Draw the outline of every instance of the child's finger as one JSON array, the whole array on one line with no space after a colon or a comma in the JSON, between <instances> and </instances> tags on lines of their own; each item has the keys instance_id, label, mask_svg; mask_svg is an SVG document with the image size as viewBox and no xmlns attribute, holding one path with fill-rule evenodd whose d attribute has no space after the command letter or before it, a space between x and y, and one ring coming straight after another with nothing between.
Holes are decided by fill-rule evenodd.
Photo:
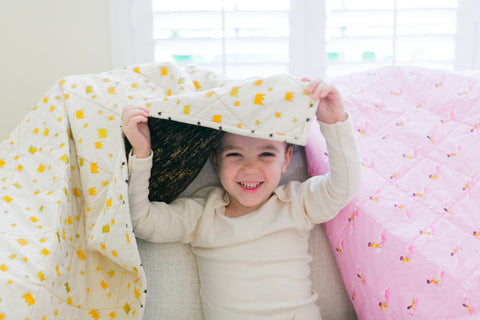
<instances>
[{"instance_id":1,"label":"child's finger","mask_svg":"<svg viewBox=\"0 0 480 320\"><path fill-rule=\"evenodd\" d=\"M315 91L314 96L315 97L319 99L323 99L328 97L331 96L331 97L337 93L336 89L334 85L323 82L324 83L319 84Z\"/></svg>"},{"instance_id":2,"label":"child's finger","mask_svg":"<svg viewBox=\"0 0 480 320\"><path fill-rule=\"evenodd\" d=\"M141 116L147 118L149 113L148 114L148 110L140 108L133 108L127 107L123 110L121 118L122 125L125 124L127 124L130 120L132 118L136 116Z\"/></svg>"},{"instance_id":3,"label":"child's finger","mask_svg":"<svg viewBox=\"0 0 480 320\"><path fill-rule=\"evenodd\" d=\"M147 123L148 119L147 117L141 115L137 115L132 117L131 117L126 121L124 123L125 128L129 128L129 130L131 130L137 128L138 124L143 123Z\"/></svg>"},{"instance_id":4,"label":"child's finger","mask_svg":"<svg viewBox=\"0 0 480 320\"><path fill-rule=\"evenodd\" d=\"M144 116L140 115L136 116L135 116L130 119L130 122L133 124L146 123L148 120L148 118Z\"/></svg>"},{"instance_id":5,"label":"child's finger","mask_svg":"<svg viewBox=\"0 0 480 320\"><path fill-rule=\"evenodd\" d=\"M130 107L126 107L123 112L125 115L130 116L136 114L143 114L148 117L149 111L147 108L143 107L129 106Z\"/></svg>"},{"instance_id":6,"label":"child's finger","mask_svg":"<svg viewBox=\"0 0 480 320\"><path fill-rule=\"evenodd\" d=\"M316 79L316 80L311 81L307 87L307 91L310 93L313 93L317 87L322 81L320 79Z\"/></svg>"},{"instance_id":7,"label":"child's finger","mask_svg":"<svg viewBox=\"0 0 480 320\"><path fill-rule=\"evenodd\" d=\"M321 98L325 98L327 96L329 92L329 88L328 84L322 81L316 86L312 94L312 98L315 100L317 100Z\"/></svg>"}]
</instances>

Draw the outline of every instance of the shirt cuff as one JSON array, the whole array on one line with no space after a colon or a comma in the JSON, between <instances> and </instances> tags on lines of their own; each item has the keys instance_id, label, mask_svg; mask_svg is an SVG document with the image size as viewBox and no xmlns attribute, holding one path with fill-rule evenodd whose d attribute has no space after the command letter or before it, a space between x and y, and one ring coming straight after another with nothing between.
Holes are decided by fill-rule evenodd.
<instances>
[{"instance_id":1,"label":"shirt cuff","mask_svg":"<svg viewBox=\"0 0 480 320\"><path fill-rule=\"evenodd\" d=\"M347 115L347 118L343 121L339 121L335 123L329 124L324 122L318 121L320 128L321 131L324 136L329 134L330 131L332 133L339 129L341 130L345 130L345 128L349 128L353 129L353 121L350 113L346 111Z\"/></svg>"},{"instance_id":2,"label":"shirt cuff","mask_svg":"<svg viewBox=\"0 0 480 320\"><path fill-rule=\"evenodd\" d=\"M128 158L128 164L129 172L136 171L150 171L153 165L153 152L151 152L149 156L146 158L137 158L134 154L133 156L132 151L130 151Z\"/></svg>"}]
</instances>

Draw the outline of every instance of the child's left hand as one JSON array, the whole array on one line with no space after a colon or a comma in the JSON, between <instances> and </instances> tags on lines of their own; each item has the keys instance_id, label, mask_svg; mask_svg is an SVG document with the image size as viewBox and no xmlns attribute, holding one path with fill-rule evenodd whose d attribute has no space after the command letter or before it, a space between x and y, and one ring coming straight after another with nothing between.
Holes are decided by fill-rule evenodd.
<instances>
[{"instance_id":1,"label":"child's left hand","mask_svg":"<svg viewBox=\"0 0 480 320\"><path fill-rule=\"evenodd\" d=\"M312 99L315 101L319 100L319 104L317 109L316 114L318 120L325 123L332 124L341 121L345 121L349 115L346 114L341 96L336 87L323 81L323 80L318 79L310 82L307 88L307 92L311 94ZM304 80L309 80L307 79L301 79Z\"/></svg>"}]
</instances>

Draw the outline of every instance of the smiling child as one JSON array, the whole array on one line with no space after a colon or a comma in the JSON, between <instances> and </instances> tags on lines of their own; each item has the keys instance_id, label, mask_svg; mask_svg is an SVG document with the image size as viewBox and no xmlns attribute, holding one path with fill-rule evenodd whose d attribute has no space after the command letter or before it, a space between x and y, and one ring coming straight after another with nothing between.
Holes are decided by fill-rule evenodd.
<instances>
[{"instance_id":1,"label":"smiling child","mask_svg":"<svg viewBox=\"0 0 480 320\"><path fill-rule=\"evenodd\" d=\"M285 143L225 133L216 149L211 155L211 160L222 186L203 188L191 198L179 198L170 203L148 201L150 171L152 166L152 155L149 130L147 124L148 108L130 106L125 108L122 115L122 129L132 145L132 151L129 157L129 201L135 234L145 240L155 242L170 242L179 241L190 244L196 257L199 272L204 315L206 320L285 319L310 320L320 319L320 313L316 302L318 295L312 291L309 264L312 259L308 250L308 241L311 229L317 224L330 220L347 204L351 201L360 185L360 160L353 130L352 118L345 111L338 89L320 79L309 83L307 90L315 101L319 101L316 115L327 144L330 170L326 175L312 177L303 182L291 182L279 187L281 175L285 173L292 157L293 148Z\"/></svg>"}]
</instances>

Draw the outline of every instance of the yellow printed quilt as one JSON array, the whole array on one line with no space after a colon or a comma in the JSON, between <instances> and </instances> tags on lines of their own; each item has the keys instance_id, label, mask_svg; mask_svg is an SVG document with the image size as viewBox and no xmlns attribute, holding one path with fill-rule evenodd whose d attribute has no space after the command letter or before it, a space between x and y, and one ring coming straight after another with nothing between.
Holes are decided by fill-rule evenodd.
<instances>
[{"instance_id":1,"label":"yellow printed quilt","mask_svg":"<svg viewBox=\"0 0 480 320\"><path fill-rule=\"evenodd\" d=\"M146 293L146 282L130 220L128 201L128 173L123 139L120 126L120 116L123 107L130 104L141 104L150 108L152 116L258 137L305 144L310 122L315 112L313 104L305 90L306 84L287 75L238 81L225 79L205 70L192 68L182 69L169 63L142 65L109 72L66 77L53 86L26 117L0 146L0 319L141 319Z\"/></svg>"}]
</instances>

